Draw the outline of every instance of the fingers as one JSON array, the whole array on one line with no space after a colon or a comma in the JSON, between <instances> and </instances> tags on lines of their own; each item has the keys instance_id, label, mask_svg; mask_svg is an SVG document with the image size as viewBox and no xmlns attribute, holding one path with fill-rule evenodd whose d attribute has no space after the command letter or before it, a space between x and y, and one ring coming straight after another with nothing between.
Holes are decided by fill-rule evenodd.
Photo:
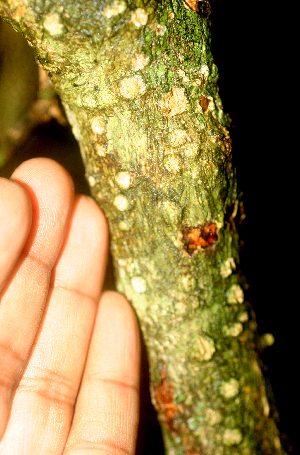
<instances>
[{"instance_id":1,"label":"fingers","mask_svg":"<svg viewBox=\"0 0 300 455\"><path fill-rule=\"evenodd\" d=\"M10 455L47 453L47 455L56 455L62 453L69 430L73 413L73 409L84 367L105 271L106 257L108 246L108 230L104 216L92 198L81 196L76 198L66 237L57 261L53 269L46 311L29 361L15 395L10 418L5 435L0 446L0 454Z\"/></svg>"},{"instance_id":2,"label":"fingers","mask_svg":"<svg viewBox=\"0 0 300 455\"><path fill-rule=\"evenodd\" d=\"M30 229L32 212L30 199L26 191L19 185L6 179L0 178L0 291L1 291L11 273L14 266L23 248Z\"/></svg>"},{"instance_id":3,"label":"fingers","mask_svg":"<svg viewBox=\"0 0 300 455\"><path fill-rule=\"evenodd\" d=\"M10 220L8 224L15 224L20 228L21 236L16 235L12 241L15 242L13 259L10 265L10 270L17 258L18 252L22 251L0 296L0 401L0 438L6 424L14 392L25 366L42 317L46 301L52 268L58 256L68 223L74 196L72 180L67 172L59 165L53 161L45 159L35 159L23 163L15 172L12 177L12 181L6 183L7 187L16 187L20 194L19 204L23 206L23 217L20 213L21 221ZM24 190L30 197L32 209L32 222L29 234L29 202ZM10 193L17 207L16 196L12 193L15 189ZM23 248L24 240L27 235L27 239ZM20 226L23 219L24 227ZM4 273L3 280L7 279Z\"/></svg>"},{"instance_id":4,"label":"fingers","mask_svg":"<svg viewBox=\"0 0 300 455\"><path fill-rule=\"evenodd\" d=\"M139 391L140 345L138 325L134 314L127 301L119 294L112 292L105 292L101 299L81 388L76 403L75 413L66 448L62 455L125 455L133 455L135 451L138 421Z\"/></svg>"},{"instance_id":5,"label":"fingers","mask_svg":"<svg viewBox=\"0 0 300 455\"><path fill-rule=\"evenodd\" d=\"M121 295L112 292L104 293L98 305L105 269L108 244L108 230L103 214L93 200L84 196L74 198L73 186L69 175L55 162L45 159L35 159L22 164L14 174L10 182L0 181L0 189L5 187L10 195L0 202L0 215L5 209L9 220L2 229L4 244L13 243L0 257L0 278L2 289L0 296L0 436L6 426L6 431L0 443L0 455L30 455L44 453L48 455L134 454L138 422L138 406L140 347L138 325L131 307Z\"/></svg>"}]
</instances>

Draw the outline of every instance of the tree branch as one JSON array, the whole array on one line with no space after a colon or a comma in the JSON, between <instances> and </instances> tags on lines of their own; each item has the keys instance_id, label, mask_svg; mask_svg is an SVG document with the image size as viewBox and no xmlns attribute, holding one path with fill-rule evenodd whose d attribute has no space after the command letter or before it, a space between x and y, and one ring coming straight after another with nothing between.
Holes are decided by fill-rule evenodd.
<instances>
[{"instance_id":1,"label":"tree branch","mask_svg":"<svg viewBox=\"0 0 300 455\"><path fill-rule=\"evenodd\" d=\"M0 9L4 18L23 34L34 48L39 62L49 73L55 87L61 98L85 162L87 177L94 195L108 218L111 235L111 245L119 290L125 294L135 307L148 348L151 372L151 393L163 428L167 454L193 455L284 454L265 392L265 385L255 350L255 321L243 294L242 284L237 273L239 244L235 221L239 214L239 203L231 157L231 143L228 131L229 121L223 112L217 85L218 74L210 50L209 5L205 2L174 0L144 2L140 0L79 1L0 0Z\"/></svg>"}]
</instances>

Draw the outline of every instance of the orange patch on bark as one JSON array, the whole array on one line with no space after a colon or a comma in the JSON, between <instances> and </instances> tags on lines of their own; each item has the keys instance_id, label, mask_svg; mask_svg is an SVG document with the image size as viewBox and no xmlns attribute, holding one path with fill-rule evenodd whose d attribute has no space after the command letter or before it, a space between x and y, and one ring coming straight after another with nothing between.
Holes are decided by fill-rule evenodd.
<instances>
[{"instance_id":1,"label":"orange patch on bark","mask_svg":"<svg viewBox=\"0 0 300 455\"><path fill-rule=\"evenodd\" d=\"M174 431L174 425L173 420L175 415L179 413L179 410L177 406L174 402L174 387L171 383L166 371L166 367L165 364L161 372L161 381L154 386L154 395L158 411L161 415L163 419L165 424L170 431Z\"/></svg>"},{"instance_id":2,"label":"orange patch on bark","mask_svg":"<svg viewBox=\"0 0 300 455\"><path fill-rule=\"evenodd\" d=\"M187 230L183 232L183 236L187 250L190 253L194 252L198 247L205 249L212 246L216 243L218 238L217 233L217 225L214 223L209 224L209 225L201 227L192 227Z\"/></svg>"}]
</instances>

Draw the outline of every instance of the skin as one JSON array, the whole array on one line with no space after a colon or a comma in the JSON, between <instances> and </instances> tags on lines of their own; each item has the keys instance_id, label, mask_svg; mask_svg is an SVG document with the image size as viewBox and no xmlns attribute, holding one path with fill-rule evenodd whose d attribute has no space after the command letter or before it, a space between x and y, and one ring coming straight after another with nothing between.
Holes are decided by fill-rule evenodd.
<instances>
[{"instance_id":1,"label":"skin","mask_svg":"<svg viewBox=\"0 0 300 455\"><path fill-rule=\"evenodd\" d=\"M45 455L134 454L137 434L139 397L140 345L138 325L134 312L124 297L115 292L101 292L105 271L108 246L108 228L103 213L91 198L81 195L75 196L71 176L57 163L44 157L26 161L16 169L10 180L0 178L0 455Z\"/></svg>"}]
</instances>

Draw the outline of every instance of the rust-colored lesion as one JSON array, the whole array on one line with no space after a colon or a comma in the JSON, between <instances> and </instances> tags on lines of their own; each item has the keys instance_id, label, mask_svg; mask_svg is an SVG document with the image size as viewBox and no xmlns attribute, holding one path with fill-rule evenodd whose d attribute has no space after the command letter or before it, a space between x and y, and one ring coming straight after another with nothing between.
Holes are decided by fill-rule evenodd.
<instances>
[{"instance_id":1,"label":"rust-colored lesion","mask_svg":"<svg viewBox=\"0 0 300 455\"><path fill-rule=\"evenodd\" d=\"M209 99L202 95L200 101L200 106L205 114L208 109L210 101Z\"/></svg>"},{"instance_id":2,"label":"rust-colored lesion","mask_svg":"<svg viewBox=\"0 0 300 455\"><path fill-rule=\"evenodd\" d=\"M185 247L190 255L191 254L198 249L203 249L212 248L216 243L218 239L217 230L217 223L211 223L201 227L188 227L183 230L183 238Z\"/></svg>"},{"instance_id":3,"label":"rust-colored lesion","mask_svg":"<svg viewBox=\"0 0 300 455\"><path fill-rule=\"evenodd\" d=\"M202 18L207 19L208 19L211 13L211 9L210 2L207 0L183 0L183 3L186 8L191 10L199 14Z\"/></svg>"},{"instance_id":4,"label":"rust-colored lesion","mask_svg":"<svg viewBox=\"0 0 300 455\"><path fill-rule=\"evenodd\" d=\"M161 372L161 378L159 382L154 385L153 389L156 407L164 423L168 429L172 432L176 431L176 425L174 421L175 416L179 414L180 410L178 406L174 401L174 387L171 383L170 379L167 373L166 365L163 365Z\"/></svg>"},{"instance_id":5,"label":"rust-colored lesion","mask_svg":"<svg viewBox=\"0 0 300 455\"><path fill-rule=\"evenodd\" d=\"M199 13L199 1L197 0L183 0L184 4L184 6L191 10L196 12Z\"/></svg>"},{"instance_id":6,"label":"rust-colored lesion","mask_svg":"<svg viewBox=\"0 0 300 455\"><path fill-rule=\"evenodd\" d=\"M160 373L160 380L153 385L153 393L155 400L155 407L159 414L160 419L163 424L174 437L180 437L185 455L204 455L201 449L191 436L185 423L186 417L186 409L183 404L175 404L175 388L172 384L171 379L167 372L167 368L165 364L163 364Z\"/></svg>"}]
</instances>

